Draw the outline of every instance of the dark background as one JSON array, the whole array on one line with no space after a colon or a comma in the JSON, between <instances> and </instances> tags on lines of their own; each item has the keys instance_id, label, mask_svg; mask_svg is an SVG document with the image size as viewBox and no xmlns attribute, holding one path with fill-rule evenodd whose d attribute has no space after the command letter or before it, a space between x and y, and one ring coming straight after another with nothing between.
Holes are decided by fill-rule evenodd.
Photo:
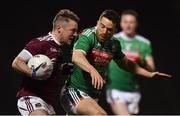
<instances>
[{"instance_id":1,"label":"dark background","mask_svg":"<svg viewBox=\"0 0 180 116\"><path fill-rule=\"evenodd\" d=\"M11 64L13 60L16 56L24 47L24 46L31 38L39 36L50 31L52 26L52 21L55 15L59 9L67 8L75 12L81 19L79 26L80 30L87 27L94 26L101 12L106 9L113 9L119 12L123 10L130 9L136 10L139 14L139 24L138 33L141 34L147 38L152 42L153 52L157 69L157 70L168 73L173 75L173 79L152 79L138 78L140 85L141 89L142 97L140 104L140 114L180 114L180 94L178 90L180 86L180 82L178 70L179 62L179 51L180 47L179 43L180 32L179 34L180 20L180 3L176 0L165 1L161 1L155 0L158 2L143 0L145 1L135 0L99 0L91 1L84 0L80 1L76 0L63 0L56 1L50 0L52 1L44 1L40 2L36 1L29 1L19 2L6 1L3 3L1 3L1 19L0 24L1 29L0 62L0 109L0 114L19 114L16 105L16 93L20 84L21 80L20 75L11 69ZM107 112L111 114L111 110L105 101L105 96L101 96L100 103ZM64 113L60 107L58 102L55 108L58 114L62 114Z\"/></svg>"}]
</instances>

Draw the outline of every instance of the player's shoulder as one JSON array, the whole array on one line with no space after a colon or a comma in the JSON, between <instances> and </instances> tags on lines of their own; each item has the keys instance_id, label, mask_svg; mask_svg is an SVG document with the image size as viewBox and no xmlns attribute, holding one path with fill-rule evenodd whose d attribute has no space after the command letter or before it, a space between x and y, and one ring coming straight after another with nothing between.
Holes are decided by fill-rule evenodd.
<instances>
[{"instance_id":1,"label":"player's shoulder","mask_svg":"<svg viewBox=\"0 0 180 116\"><path fill-rule=\"evenodd\" d=\"M43 35L36 38L38 41L43 42L48 42L53 40L53 39L52 35L48 33L48 34Z\"/></svg>"},{"instance_id":2,"label":"player's shoulder","mask_svg":"<svg viewBox=\"0 0 180 116\"><path fill-rule=\"evenodd\" d=\"M114 34L111 39L113 41L120 42L122 37L121 38L121 34L119 33L115 34Z\"/></svg>"},{"instance_id":3,"label":"player's shoulder","mask_svg":"<svg viewBox=\"0 0 180 116\"><path fill-rule=\"evenodd\" d=\"M96 27L92 27L90 28L84 29L82 33L81 32L81 36L89 37L94 36L96 31Z\"/></svg>"},{"instance_id":4,"label":"player's shoulder","mask_svg":"<svg viewBox=\"0 0 180 116\"><path fill-rule=\"evenodd\" d=\"M151 44L150 40L141 35L137 34L135 38L139 41L146 44L150 45Z\"/></svg>"},{"instance_id":5,"label":"player's shoulder","mask_svg":"<svg viewBox=\"0 0 180 116\"><path fill-rule=\"evenodd\" d=\"M110 40L113 41L118 41L118 38L116 36L112 36Z\"/></svg>"},{"instance_id":6,"label":"player's shoulder","mask_svg":"<svg viewBox=\"0 0 180 116\"><path fill-rule=\"evenodd\" d=\"M115 44L120 45L120 43L119 39L113 36L112 35L111 39L107 40L108 43L112 45Z\"/></svg>"},{"instance_id":7,"label":"player's shoulder","mask_svg":"<svg viewBox=\"0 0 180 116\"><path fill-rule=\"evenodd\" d=\"M118 39L122 38L123 37L123 33L121 32L119 32L115 34L112 36Z\"/></svg>"},{"instance_id":8,"label":"player's shoulder","mask_svg":"<svg viewBox=\"0 0 180 116\"><path fill-rule=\"evenodd\" d=\"M30 41L30 43L34 43L45 44L51 41L53 41L53 39L51 35L49 34L45 34L38 37L34 38Z\"/></svg>"}]
</instances>

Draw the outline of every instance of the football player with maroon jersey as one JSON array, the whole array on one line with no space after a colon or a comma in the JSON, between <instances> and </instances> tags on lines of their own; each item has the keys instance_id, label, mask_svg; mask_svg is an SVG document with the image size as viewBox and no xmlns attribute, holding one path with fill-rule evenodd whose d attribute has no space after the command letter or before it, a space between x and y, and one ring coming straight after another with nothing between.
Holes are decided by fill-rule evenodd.
<instances>
[{"instance_id":1,"label":"football player with maroon jersey","mask_svg":"<svg viewBox=\"0 0 180 116\"><path fill-rule=\"evenodd\" d=\"M70 56L71 48L70 50L71 43L77 35L78 25L79 19L77 15L73 12L67 9L63 9L58 12L55 17L53 21L53 29L47 34L43 36L36 38L32 39L19 54L14 60L12 64L12 67L19 72L23 74L24 74L23 79L22 85L20 89L17 94L18 100L17 105L18 109L22 116L23 115L46 115L55 114L55 112L52 105L55 95L57 95L58 94L63 80L61 74L62 76L62 67L60 66L66 66L65 62L67 62L71 60L71 54ZM52 60L54 68L53 67L53 72L51 75L51 77L46 80L36 80L38 74L37 74L36 70L33 70L27 66L27 63L31 57L32 57L37 54L43 54L47 56ZM47 67L47 71L49 70ZM46 74L43 75L46 76Z\"/></svg>"}]
</instances>

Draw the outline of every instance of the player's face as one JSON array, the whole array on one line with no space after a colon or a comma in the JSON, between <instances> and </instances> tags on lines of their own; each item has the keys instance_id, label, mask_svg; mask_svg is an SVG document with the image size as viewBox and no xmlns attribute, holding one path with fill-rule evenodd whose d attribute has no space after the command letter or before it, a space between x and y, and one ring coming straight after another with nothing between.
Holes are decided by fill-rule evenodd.
<instances>
[{"instance_id":1,"label":"player's face","mask_svg":"<svg viewBox=\"0 0 180 116\"><path fill-rule=\"evenodd\" d=\"M71 43L77 35L78 26L77 22L76 22L72 20L71 20L63 27L61 28L63 28L62 31L62 35L61 36L64 43L71 44Z\"/></svg>"},{"instance_id":2,"label":"player's face","mask_svg":"<svg viewBox=\"0 0 180 116\"><path fill-rule=\"evenodd\" d=\"M135 34L137 25L137 21L135 16L131 15L126 14L128 15L123 15L121 18L121 27L123 32L129 35L131 35Z\"/></svg>"},{"instance_id":3,"label":"player's face","mask_svg":"<svg viewBox=\"0 0 180 116\"><path fill-rule=\"evenodd\" d=\"M97 23L97 36L99 41L101 42L105 42L106 40L111 38L115 32L116 28L115 26L116 26L112 21L105 17L102 17Z\"/></svg>"}]
</instances>

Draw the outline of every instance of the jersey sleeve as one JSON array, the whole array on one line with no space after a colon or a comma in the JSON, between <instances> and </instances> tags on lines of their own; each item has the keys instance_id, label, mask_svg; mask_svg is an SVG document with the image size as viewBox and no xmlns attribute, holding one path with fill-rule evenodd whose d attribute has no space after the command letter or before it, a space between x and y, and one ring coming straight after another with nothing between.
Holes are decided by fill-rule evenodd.
<instances>
[{"instance_id":1,"label":"jersey sleeve","mask_svg":"<svg viewBox=\"0 0 180 116\"><path fill-rule=\"evenodd\" d=\"M145 47L144 52L144 57L147 58L147 57L152 56L152 49L151 44L147 44Z\"/></svg>"},{"instance_id":2,"label":"jersey sleeve","mask_svg":"<svg viewBox=\"0 0 180 116\"><path fill-rule=\"evenodd\" d=\"M37 54L41 52L41 48L42 46L40 42L37 41L39 40L35 40L35 39L31 41L27 44L26 45L24 49L18 54L18 57L22 57L20 58L24 59L25 62L28 62L30 58L34 56L36 54Z\"/></svg>"},{"instance_id":3,"label":"jersey sleeve","mask_svg":"<svg viewBox=\"0 0 180 116\"><path fill-rule=\"evenodd\" d=\"M73 49L73 51L80 51L84 53L85 54L89 51L91 44L92 46L92 41L90 41L90 40L87 36L81 35L80 35L78 39L75 43Z\"/></svg>"},{"instance_id":4,"label":"jersey sleeve","mask_svg":"<svg viewBox=\"0 0 180 116\"><path fill-rule=\"evenodd\" d=\"M31 53L32 55L33 56L37 54L41 53L42 48L41 50L42 44L42 42L38 41L40 40L35 39L31 41L27 44L26 45L24 49Z\"/></svg>"}]
</instances>

